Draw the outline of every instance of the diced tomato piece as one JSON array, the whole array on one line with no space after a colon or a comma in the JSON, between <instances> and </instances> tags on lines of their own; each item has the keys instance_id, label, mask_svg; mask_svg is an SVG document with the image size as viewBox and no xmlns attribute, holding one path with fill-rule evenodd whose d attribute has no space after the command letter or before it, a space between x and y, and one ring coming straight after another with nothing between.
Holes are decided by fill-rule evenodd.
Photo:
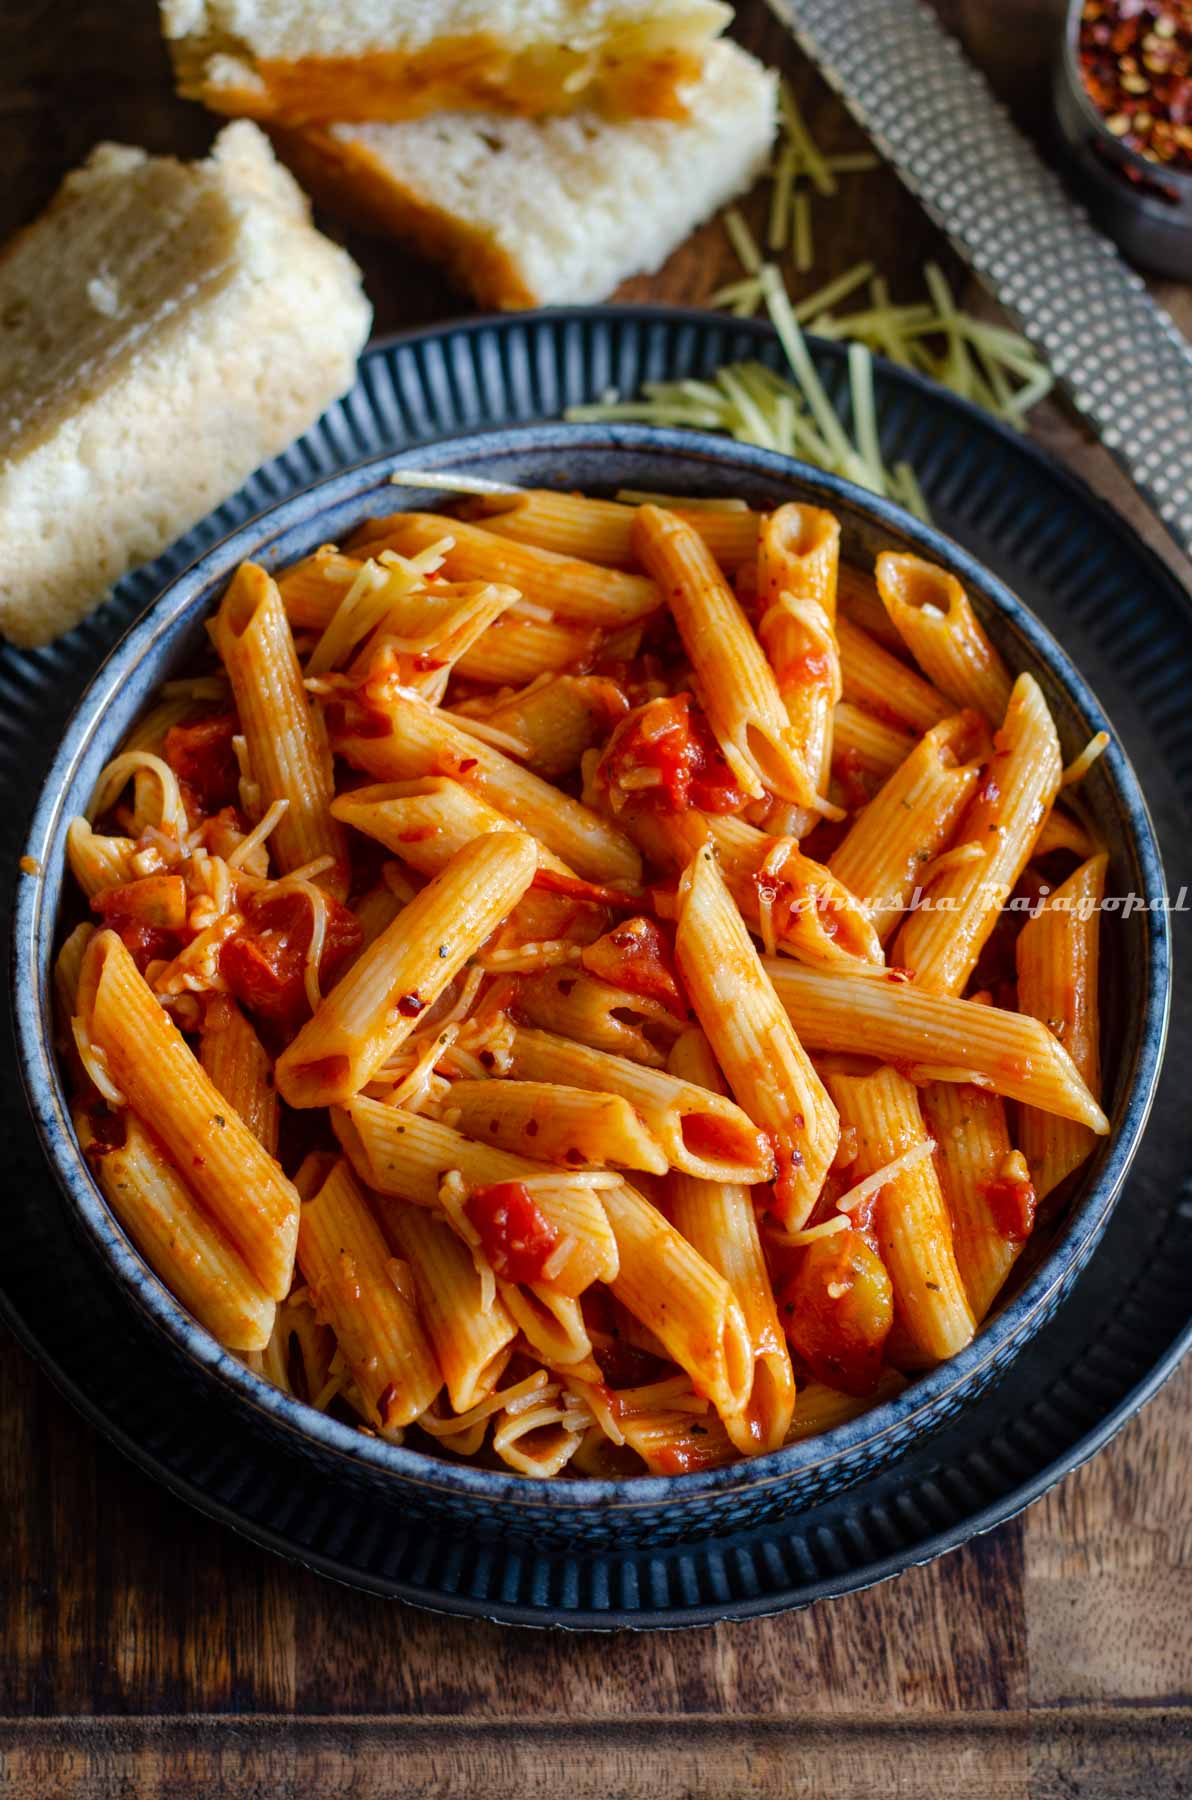
<instances>
[{"instance_id":1,"label":"diced tomato piece","mask_svg":"<svg viewBox=\"0 0 1192 1800\"><path fill-rule=\"evenodd\" d=\"M164 758L184 786L189 811L209 815L237 802L240 772L232 741L239 729L236 715L220 713L206 716L190 723L171 726L165 737Z\"/></svg>"},{"instance_id":2,"label":"diced tomato piece","mask_svg":"<svg viewBox=\"0 0 1192 1800\"><path fill-rule=\"evenodd\" d=\"M662 1003L677 1019L686 1020L690 1011L680 983L671 943L656 922L639 916L626 920L581 951L581 964L588 972L629 992Z\"/></svg>"},{"instance_id":3,"label":"diced tomato piece","mask_svg":"<svg viewBox=\"0 0 1192 1800\"><path fill-rule=\"evenodd\" d=\"M244 927L224 943L220 952L220 972L232 993L252 1012L285 1029L294 1030L309 1013L304 981L304 966L313 924L311 903L299 892L284 891L273 895L265 893L250 906ZM363 932L353 913L330 896L326 896L327 924L318 973L324 991L349 955L359 948Z\"/></svg>"},{"instance_id":4,"label":"diced tomato piece","mask_svg":"<svg viewBox=\"0 0 1192 1800\"><path fill-rule=\"evenodd\" d=\"M1033 1230L1037 1208L1037 1195L1032 1182L999 1177L982 1183L980 1190L989 1205L997 1231L1010 1243L1024 1243Z\"/></svg>"},{"instance_id":5,"label":"diced tomato piece","mask_svg":"<svg viewBox=\"0 0 1192 1800\"><path fill-rule=\"evenodd\" d=\"M809 1244L797 1273L778 1295L779 1316L792 1347L815 1376L832 1387L861 1397L874 1392L879 1378L885 1342L893 1321L893 1297L891 1280L881 1260L860 1233L850 1228Z\"/></svg>"},{"instance_id":6,"label":"diced tomato piece","mask_svg":"<svg viewBox=\"0 0 1192 1800\"><path fill-rule=\"evenodd\" d=\"M738 787L702 712L693 709L688 695L682 694L652 700L628 715L614 733L601 764L601 776L609 786L618 785L637 802L667 811L682 811L692 807L715 814L739 812L749 799ZM639 787L624 779L643 771L655 771L660 779L655 785Z\"/></svg>"},{"instance_id":7,"label":"diced tomato piece","mask_svg":"<svg viewBox=\"0 0 1192 1800\"><path fill-rule=\"evenodd\" d=\"M181 948L180 933L186 924L186 890L182 877L157 875L108 889L92 898L92 910L99 914L107 926L116 931L142 973L153 960L171 960Z\"/></svg>"},{"instance_id":8,"label":"diced tomato piece","mask_svg":"<svg viewBox=\"0 0 1192 1800\"><path fill-rule=\"evenodd\" d=\"M482 1246L496 1276L516 1283L532 1283L542 1278L544 1268L557 1247L559 1234L543 1215L523 1182L507 1181L474 1190L464 1205L467 1216L480 1235Z\"/></svg>"}]
</instances>

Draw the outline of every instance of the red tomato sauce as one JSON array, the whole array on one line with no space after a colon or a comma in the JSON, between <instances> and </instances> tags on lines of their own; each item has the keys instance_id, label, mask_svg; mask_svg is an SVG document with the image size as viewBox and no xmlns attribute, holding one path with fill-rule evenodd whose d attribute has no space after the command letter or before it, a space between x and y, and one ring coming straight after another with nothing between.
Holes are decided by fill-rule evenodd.
<instances>
[{"instance_id":1,"label":"red tomato sauce","mask_svg":"<svg viewBox=\"0 0 1192 1800\"><path fill-rule=\"evenodd\" d=\"M231 992L252 1012L286 1030L294 1030L309 1014L304 981L305 957L311 941L312 905L300 892L282 892L251 903L244 927L223 944L220 954L220 972ZM324 992L348 955L360 947L363 932L354 915L328 895L326 932L318 969Z\"/></svg>"},{"instance_id":2,"label":"red tomato sauce","mask_svg":"<svg viewBox=\"0 0 1192 1800\"><path fill-rule=\"evenodd\" d=\"M192 823L238 802L240 772L232 741L240 727L234 714L213 714L190 723L172 726L165 736L164 759L178 776Z\"/></svg>"},{"instance_id":3,"label":"red tomato sauce","mask_svg":"<svg viewBox=\"0 0 1192 1800\"><path fill-rule=\"evenodd\" d=\"M629 716L617 729L606 753L603 766L605 779L614 784L620 773L644 769L655 769L662 779L656 787L634 790L634 799L666 811L683 811L693 807L712 814L738 813L749 801L738 787L703 714L693 709L688 695L680 694L668 699L655 699Z\"/></svg>"},{"instance_id":4,"label":"red tomato sauce","mask_svg":"<svg viewBox=\"0 0 1192 1800\"><path fill-rule=\"evenodd\" d=\"M482 1246L495 1275L515 1283L532 1283L542 1278L544 1268L558 1245L559 1233L544 1217L524 1184L517 1181L505 1181L474 1190L465 1203L465 1212L480 1236Z\"/></svg>"},{"instance_id":5,"label":"red tomato sauce","mask_svg":"<svg viewBox=\"0 0 1192 1800\"><path fill-rule=\"evenodd\" d=\"M631 993L660 1003L678 1019L686 1021L690 1010L682 989L671 945L663 931L654 921L639 916L627 920L581 951L581 964L590 973Z\"/></svg>"},{"instance_id":6,"label":"red tomato sauce","mask_svg":"<svg viewBox=\"0 0 1192 1800\"><path fill-rule=\"evenodd\" d=\"M1034 1226L1037 1207L1037 1196L1032 1183L996 1178L981 1184L980 1191L988 1203L998 1234L1011 1243L1022 1243L1029 1237Z\"/></svg>"}]
</instances>

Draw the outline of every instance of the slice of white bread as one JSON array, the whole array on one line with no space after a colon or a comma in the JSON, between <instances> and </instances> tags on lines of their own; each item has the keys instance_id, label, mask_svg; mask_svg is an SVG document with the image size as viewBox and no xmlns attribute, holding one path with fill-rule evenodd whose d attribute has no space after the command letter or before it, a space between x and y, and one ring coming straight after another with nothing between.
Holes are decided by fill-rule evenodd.
<instances>
[{"instance_id":1,"label":"slice of white bread","mask_svg":"<svg viewBox=\"0 0 1192 1800\"><path fill-rule=\"evenodd\" d=\"M335 0L161 0L161 17L182 92L221 111L291 124L404 119L461 109L507 110L530 115L594 106L613 116L684 117L683 88L698 78L706 49L732 16L722 0Z\"/></svg>"},{"instance_id":2,"label":"slice of white bread","mask_svg":"<svg viewBox=\"0 0 1192 1800\"><path fill-rule=\"evenodd\" d=\"M767 159L776 125L776 77L735 44L724 40L710 49L688 121L638 120L615 124L591 112L534 121L506 115L459 113L399 124L346 124L275 133L279 149L316 197L363 227L397 233L445 264L483 305L505 308L600 300L631 273L655 271L698 222L752 183Z\"/></svg>"},{"instance_id":3,"label":"slice of white bread","mask_svg":"<svg viewBox=\"0 0 1192 1800\"><path fill-rule=\"evenodd\" d=\"M49 209L0 254L0 632L19 645L42 645L81 619L126 569L157 554L314 421L350 384L372 317L354 262L311 226L306 199L256 126L242 121L223 129L208 160L190 165L103 143L64 182Z\"/></svg>"}]
</instances>

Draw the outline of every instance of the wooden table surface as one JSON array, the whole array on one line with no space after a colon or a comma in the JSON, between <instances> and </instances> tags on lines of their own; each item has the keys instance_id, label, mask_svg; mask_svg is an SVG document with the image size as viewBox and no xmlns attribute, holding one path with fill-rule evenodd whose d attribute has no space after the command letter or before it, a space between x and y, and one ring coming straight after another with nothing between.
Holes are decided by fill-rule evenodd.
<instances>
[{"instance_id":1,"label":"wooden table surface","mask_svg":"<svg viewBox=\"0 0 1192 1800\"><path fill-rule=\"evenodd\" d=\"M79 1420L18 1347L0 1331L0 1793L12 1800L122 1796L542 1795L598 1800L624 1795L918 1796L972 1800L1162 1800L1192 1792L1192 1365L1101 1455L1011 1525L874 1591L766 1622L665 1635L606 1638L518 1632L435 1618L340 1589L251 1547L160 1491ZM173 97L150 0L76 6L69 0L7 0L0 12L0 237L35 213L64 171L105 135L192 155L208 143L213 122ZM814 284L871 255L901 297L917 296L923 257L947 253L890 171L847 179L837 202L817 204ZM1046 27L1043 0L950 0L944 9L1019 101L1030 98ZM436 275L391 245L352 241L367 272L379 330L457 314L464 306ZM856 128L758 2L741 5L738 36L789 72L819 139L831 148L858 147ZM628 284L624 296L701 303L735 266L714 223L678 252L657 277ZM1114 465L1055 407L1040 412L1036 432L1160 542ZM1189 293L1166 288L1162 297L1192 329Z\"/></svg>"}]
</instances>

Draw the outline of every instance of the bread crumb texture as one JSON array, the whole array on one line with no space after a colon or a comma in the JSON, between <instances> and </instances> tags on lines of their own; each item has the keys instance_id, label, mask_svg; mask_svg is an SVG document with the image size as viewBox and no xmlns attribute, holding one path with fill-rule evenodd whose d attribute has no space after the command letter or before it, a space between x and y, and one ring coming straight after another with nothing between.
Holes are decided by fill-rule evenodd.
<instances>
[{"instance_id":1,"label":"bread crumb texture","mask_svg":"<svg viewBox=\"0 0 1192 1800\"><path fill-rule=\"evenodd\" d=\"M346 124L282 132L276 141L314 195L358 224L410 237L427 253L446 262L482 304L505 307L597 301L632 273L653 273L699 222L752 183L766 163L776 130L776 77L735 44L725 40L711 46L686 121L647 119L612 123L593 112L530 120L504 114L457 113L395 124Z\"/></svg>"},{"instance_id":2,"label":"bread crumb texture","mask_svg":"<svg viewBox=\"0 0 1192 1800\"><path fill-rule=\"evenodd\" d=\"M238 488L261 463L282 450L350 386L372 316L353 261L312 227L305 198L256 125L241 120L223 129L208 160L189 164L106 143L65 180L53 202L0 256L0 632L20 646L43 645L85 617L125 571L157 554Z\"/></svg>"}]
</instances>

